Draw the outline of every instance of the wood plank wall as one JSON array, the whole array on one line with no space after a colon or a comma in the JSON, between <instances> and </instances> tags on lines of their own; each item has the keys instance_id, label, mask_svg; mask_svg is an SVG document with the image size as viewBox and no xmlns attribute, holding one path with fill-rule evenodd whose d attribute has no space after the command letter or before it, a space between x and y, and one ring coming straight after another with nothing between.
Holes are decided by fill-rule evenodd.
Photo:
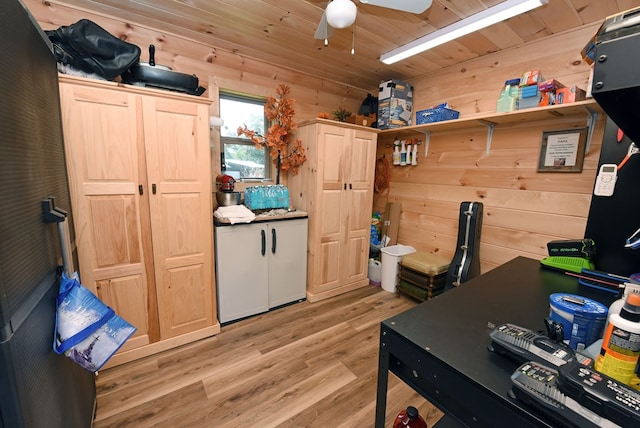
<instances>
[{"instance_id":1,"label":"wood plank wall","mask_svg":"<svg viewBox=\"0 0 640 428\"><path fill-rule=\"evenodd\" d=\"M240 55L232 51L212 46L207 46L137 22L124 22L99 12L81 10L63 1L51 0L22 0L44 30L52 30L64 25L68 25L85 18L93 21L115 36L142 47L141 61L148 61L148 46L153 43L156 47L156 63L171 66L175 71L198 75L200 85L208 89L203 96L212 98L211 115L218 116L218 89L224 89L252 95L263 96L275 95L275 88L281 83L287 83L291 88L291 95L295 100L296 120L301 121L315 118L321 112L334 112L339 106L355 113L370 89L356 87L283 68L276 64L270 64ZM219 140L219 133L212 132L212 157L213 177L220 173Z\"/></svg>"},{"instance_id":2,"label":"wood plank wall","mask_svg":"<svg viewBox=\"0 0 640 428\"><path fill-rule=\"evenodd\" d=\"M581 173L536 172L542 132L586 126L586 119L557 120L514 126L496 126L490 152L485 151L487 129L482 125L467 130L431 133L426 159L424 148L420 146L417 166L391 167L390 192L375 197L374 210L383 211L387 202L401 202L402 210L398 242L425 251L452 257L457 245L459 208L462 201L476 201L484 203L484 211L480 250L481 270L485 272L519 255L540 259L547 255L546 244L549 240L583 238L602 139L605 117L602 113L598 119L591 147L584 160L584 167ZM589 25L530 43L524 46L493 54L429 74L410 82L415 86L414 110L418 111L446 101L463 114L495 113L497 97L505 80L516 77L531 69L540 69L545 79L554 78L567 86L574 85L587 89L590 68L580 58L580 50L596 30L597 25ZM377 155L391 161L393 133L380 135ZM416 134L415 138L425 139L425 134Z\"/></svg>"},{"instance_id":3,"label":"wood plank wall","mask_svg":"<svg viewBox=\"0 0 640 428\"><path fill-rule=\"evenodd\" d=\"M542 131L586 126L585 120L553 121L525 126L496 128L490 153L485 153L486 128L480 127L458 132L435 133L431 136L427 157L421 145L418 166L391 168L390 193L375 196L373 211L383 211L387 201L400 202L403 208L398 242L413 246L422 251L435 252L451 257L456 248L459 204L463 201L481 201L485 205L480 252L482 271L486 272L518 255L540 258L546 256L546 243L553 239L569 239L583 236L599 154L605 118L599 117L590 151L586 155L582 173L536 173ZM218 115L217 96L219 88L263 96L274 94L275 87L281 83L290 84L296 103L296 119L303 120L314 118L319 112L330 112L341 106L355 112L368 92L376 93L378 88L359 88L301 73L239 55L231 51L204 45L134 22L123 22L103 14L78 9L56 0L23 0L42 27L47 30L70 24L82 18L91 19L112 33L142 47L144 61L146 46L153 43L157 48L157 63L172 66L176 71L198 75L201 84L209 89L205 95L213 100L211 115ZM414 110L421 110L446 100L463 115L495 111L495 102L504 80L538 67L546 78L555 78L566 85L587 86L589 69L578 53L597 28L597 23L531 42L521 46L427 74L410 82L415 86ZM378 156L391 159L393 134L386 134L379 137ZM212 141L213 177L219 173L219 140L214 131Z\"/></svg>"}]
</instances>

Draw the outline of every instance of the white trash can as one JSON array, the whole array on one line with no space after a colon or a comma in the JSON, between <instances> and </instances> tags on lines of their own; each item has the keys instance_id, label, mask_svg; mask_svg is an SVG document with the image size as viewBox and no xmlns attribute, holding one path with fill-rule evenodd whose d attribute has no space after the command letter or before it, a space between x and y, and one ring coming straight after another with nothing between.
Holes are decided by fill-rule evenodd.
<instances>
[{"instance_id":1,"label":"white trash can","mask_svg":"<svg viewBox=\"0 0 640 428\"><path fill-rule=\"evenodd\" d=\"M400 244L382 248L381 249L382 256L381 259L382 266L381 273L381 283L382 289L388 292L395 292L397 282L398 264L400 263L402 256L416 252L415 248Z\"/></svg>"}]
</instances>

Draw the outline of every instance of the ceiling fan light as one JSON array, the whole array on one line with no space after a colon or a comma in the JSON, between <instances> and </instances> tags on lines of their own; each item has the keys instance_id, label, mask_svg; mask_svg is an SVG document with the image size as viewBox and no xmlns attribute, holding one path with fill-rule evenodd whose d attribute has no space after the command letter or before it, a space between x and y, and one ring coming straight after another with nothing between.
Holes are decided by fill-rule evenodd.
<instances>
[{"instance_id":1,"label":"ceiling fan light","mask_svg":"<svg viewBox=\"0 0 640 428\"><path fill-rule=\"evenodd\" d=\"M333 0L327 5L326 14L327 23L333 28L342 29L351 26L355 21L357 10L356 4L349 0Z\"/></svg>"}]
</instances>

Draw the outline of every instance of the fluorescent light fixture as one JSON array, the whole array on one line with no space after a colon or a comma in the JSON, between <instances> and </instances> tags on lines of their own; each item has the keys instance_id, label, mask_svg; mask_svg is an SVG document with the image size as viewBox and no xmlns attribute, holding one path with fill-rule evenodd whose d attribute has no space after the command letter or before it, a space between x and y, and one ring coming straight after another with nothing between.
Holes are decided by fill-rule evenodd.
<instances>
[{"instance_id":1,"label":"fluorescent light fixture","mask_svg":"<svg viewBox=\"0 0 640 428\"><path fill-rule=\"evenodd\" d=\"M392 9L415 14L420 14L427 10L432 4L432 0L360 0L360 3Z\"/></svg>"},{"instance_id":2,"label":"fluorescent light fixture","mask_svg":"<svg viewBox=\"0 0 640 428\"><path fill-rule=\"evenodd\" d=\"M392 64L447 42L479 30L548 3L548 0L507 0L499 4L461 20L455 23L426 35L407 44L381 55L380 60L386 64Z\"/></svg>"}]
</instances>

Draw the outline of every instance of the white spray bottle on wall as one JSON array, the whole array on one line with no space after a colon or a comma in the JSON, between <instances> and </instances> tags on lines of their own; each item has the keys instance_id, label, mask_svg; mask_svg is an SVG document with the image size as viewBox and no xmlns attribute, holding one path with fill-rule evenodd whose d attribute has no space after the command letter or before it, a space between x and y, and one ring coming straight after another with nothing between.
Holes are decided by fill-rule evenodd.
<instances>
[{"instance_id":1,"label":"white spray bottle on wall","mask_svg":"<svg viewBox=\"0 0 640 428\"><path fill-rule=\"evenodd\" d=\"M394 145L394 150L392 158L392 164L395 165L400 165L400 153L399 148L400 142L397 140L395 140Z\"/></svg>"},{"instance_id":2,"label":"white spray bottle on wall","mask_svg":"<svg viewBox=\"0 0 640 428\"><path fill-rule=\"evenodd\" d=\"M401 141L400 160L400 165L402 166L404 166L408 163L406 162L407 158L406 141L404 140Z\"/></svg>"}]
</instances>

